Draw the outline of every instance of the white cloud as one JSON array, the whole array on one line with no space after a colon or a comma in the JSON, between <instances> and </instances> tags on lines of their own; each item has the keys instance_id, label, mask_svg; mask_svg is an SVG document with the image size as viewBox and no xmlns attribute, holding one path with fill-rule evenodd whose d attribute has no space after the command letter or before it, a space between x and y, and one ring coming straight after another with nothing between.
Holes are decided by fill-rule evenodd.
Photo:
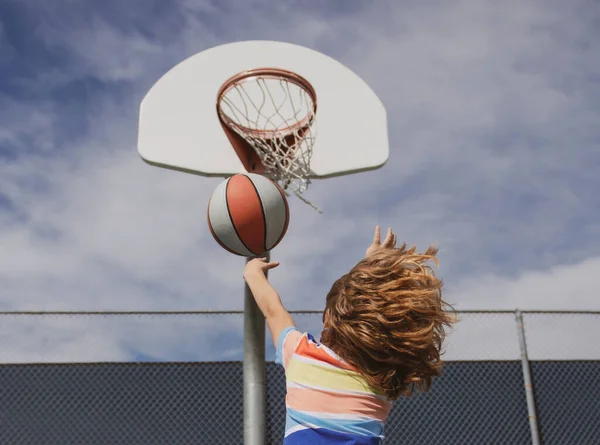
<instances>
[{"instance_id":1,"label":"white cloud","mask_svg":"<svg viewBox=\"0 0 600 445\"><path fill-rule=\"evenodd\" d=\"M96 315L1 315L2 325L0 329L0 363L53 363L76 362L118 362L142 360L159 361L217 361L240 360L242 355L241 316L212 314L214 315L116 315L112 316ZM214 348L217 340L225 347Z\"/></svg>"},{"instance_id":2,"label":"white cloud","mask_svg":"<svg viewBox=\"0 0 600 445\"><path fill-rule=\"evenodd\" d=\"M510 276L486 275L474 275L452 285L449 291L449 297L455 301L459 309L485 309L491 306L497 309L548 310L568 310L574 308L582 310L600 310L600 301L598 290L595 285L595 279L600 273L600 256L576 264L557 266L544 271L529 271L525 270L518 274Z\"/></svg>"}]
</instances>

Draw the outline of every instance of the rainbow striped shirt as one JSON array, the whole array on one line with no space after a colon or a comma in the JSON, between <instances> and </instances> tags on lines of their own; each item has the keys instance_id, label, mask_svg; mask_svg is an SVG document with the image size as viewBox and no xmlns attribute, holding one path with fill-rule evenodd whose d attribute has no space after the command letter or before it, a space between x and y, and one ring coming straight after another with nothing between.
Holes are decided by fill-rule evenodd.
<instances>
[{"instance_id":1,"label":"rainbow striped shirt","mask_svg":"<svg viewBox=\"0 0 600 445\"><path fill-rule=\"evenodd\" d=\"M309 444L330 445L371 445L380 444L383 437L383 428L393 403L384 396L368 386L364 379L355 369L340 358L331 350L318 342L308 333L302 333L294 327L288 327L281 333L276 353L276 362L284 367L286 376L286 424L284 445L304 445Z\"/></svg>"}]
</instances>

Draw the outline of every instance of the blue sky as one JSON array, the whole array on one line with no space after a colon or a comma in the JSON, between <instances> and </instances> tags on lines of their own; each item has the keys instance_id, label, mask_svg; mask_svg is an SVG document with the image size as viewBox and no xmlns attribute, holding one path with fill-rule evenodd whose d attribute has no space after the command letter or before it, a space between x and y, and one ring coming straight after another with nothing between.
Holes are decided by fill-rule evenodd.
<instances>
[{"instance_id":1,"label":"blue sky","mask_svg":"<svg viewBox=\"0 0 600 445\"><path fill-rule=\"evenodd\" d=\"M390 162L379 171L314 182L306 196L325 210L323 216L291 197L292 220L287 236L272 255L282 264L270 277L289 309L321 309L330 283L362 257L375 224L394 227L400 239L424 249L431 243L438 243L447 299L459 309L600 309L594 278L600 273L600 174L600 5L584 0L561 2L455 0L442 2L343 2L343 9L332 9L330 2L307 1L293 7L291 3L255 0L199 1L0 1L0 308L7 310L67 310L242 309L242 260L220 249L206 229L205 206L218 181L150 167L139 158L136 148L138 106L143 95L166 70L185 58L210 47L235 40L265 39L291 42L319 50L341 61L365 79L382 99L388 111L391 151Z\"/></svg>"}]
</instances>

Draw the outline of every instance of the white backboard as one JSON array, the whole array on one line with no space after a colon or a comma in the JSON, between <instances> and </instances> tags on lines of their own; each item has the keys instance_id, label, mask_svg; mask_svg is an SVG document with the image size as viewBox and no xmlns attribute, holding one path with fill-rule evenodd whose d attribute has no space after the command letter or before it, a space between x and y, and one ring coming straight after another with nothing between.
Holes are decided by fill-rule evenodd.
<instances>
[{"instance_id":1,"label":"white backboard","mask_svg":"<svg viewBox=\"0 0 600 445\"><path fill-rule=\"evenodd\" d=\"M376 169L384 165L389 156L389 149L386 110L372 89L355 73L334 59L316 51L293 44L270 41L244 41L217 46L194 55L175 66L157 81L142 100L140 111L138 145L139 154L149 164L206 176L228 176L245 171L221 126L216 111L217 93L222 84L233 75L254 68L280 68L295 72L308 80L316 90L318 107L317 112L317 135L310 166L311 178L323 178Z\"/></svg>"}]
</instances>

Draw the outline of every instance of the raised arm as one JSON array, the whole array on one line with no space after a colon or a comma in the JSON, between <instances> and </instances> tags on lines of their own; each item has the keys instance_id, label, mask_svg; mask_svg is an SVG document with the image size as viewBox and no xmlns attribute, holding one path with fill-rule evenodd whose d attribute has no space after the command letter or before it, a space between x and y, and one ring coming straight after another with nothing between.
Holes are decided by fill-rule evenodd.
<instances>
[{"instance_id":1,"label":"raised arm","mask_svg":"<svg viewBox=\"0 0 600 445\"><path fill-rule=\"evenodd\" d=\"M266 278L265 272L278 266L279 262L268 262L263 258L257 258L248 262L244 271L244 278L250 289L259 308L265 317L269 329L275 346L277 348L279 337L282 331L286 328L295 325L293 317L287 312L282 303L281 298Z\"/></svg>"},{"instance_id":2,"label":"raised arm","mask_svg":"<svg viewBox=\"0 0 600 445\"><path fill-rule=\"evenodd\" d=\"M373 242L368 248L366 252L366 258L382 250L395 248L396 246L397 239L391 228L389 228L385 239L382 244L381 242L380 227L376 225L375 229Z\"/></svg>"}]
</instances>

